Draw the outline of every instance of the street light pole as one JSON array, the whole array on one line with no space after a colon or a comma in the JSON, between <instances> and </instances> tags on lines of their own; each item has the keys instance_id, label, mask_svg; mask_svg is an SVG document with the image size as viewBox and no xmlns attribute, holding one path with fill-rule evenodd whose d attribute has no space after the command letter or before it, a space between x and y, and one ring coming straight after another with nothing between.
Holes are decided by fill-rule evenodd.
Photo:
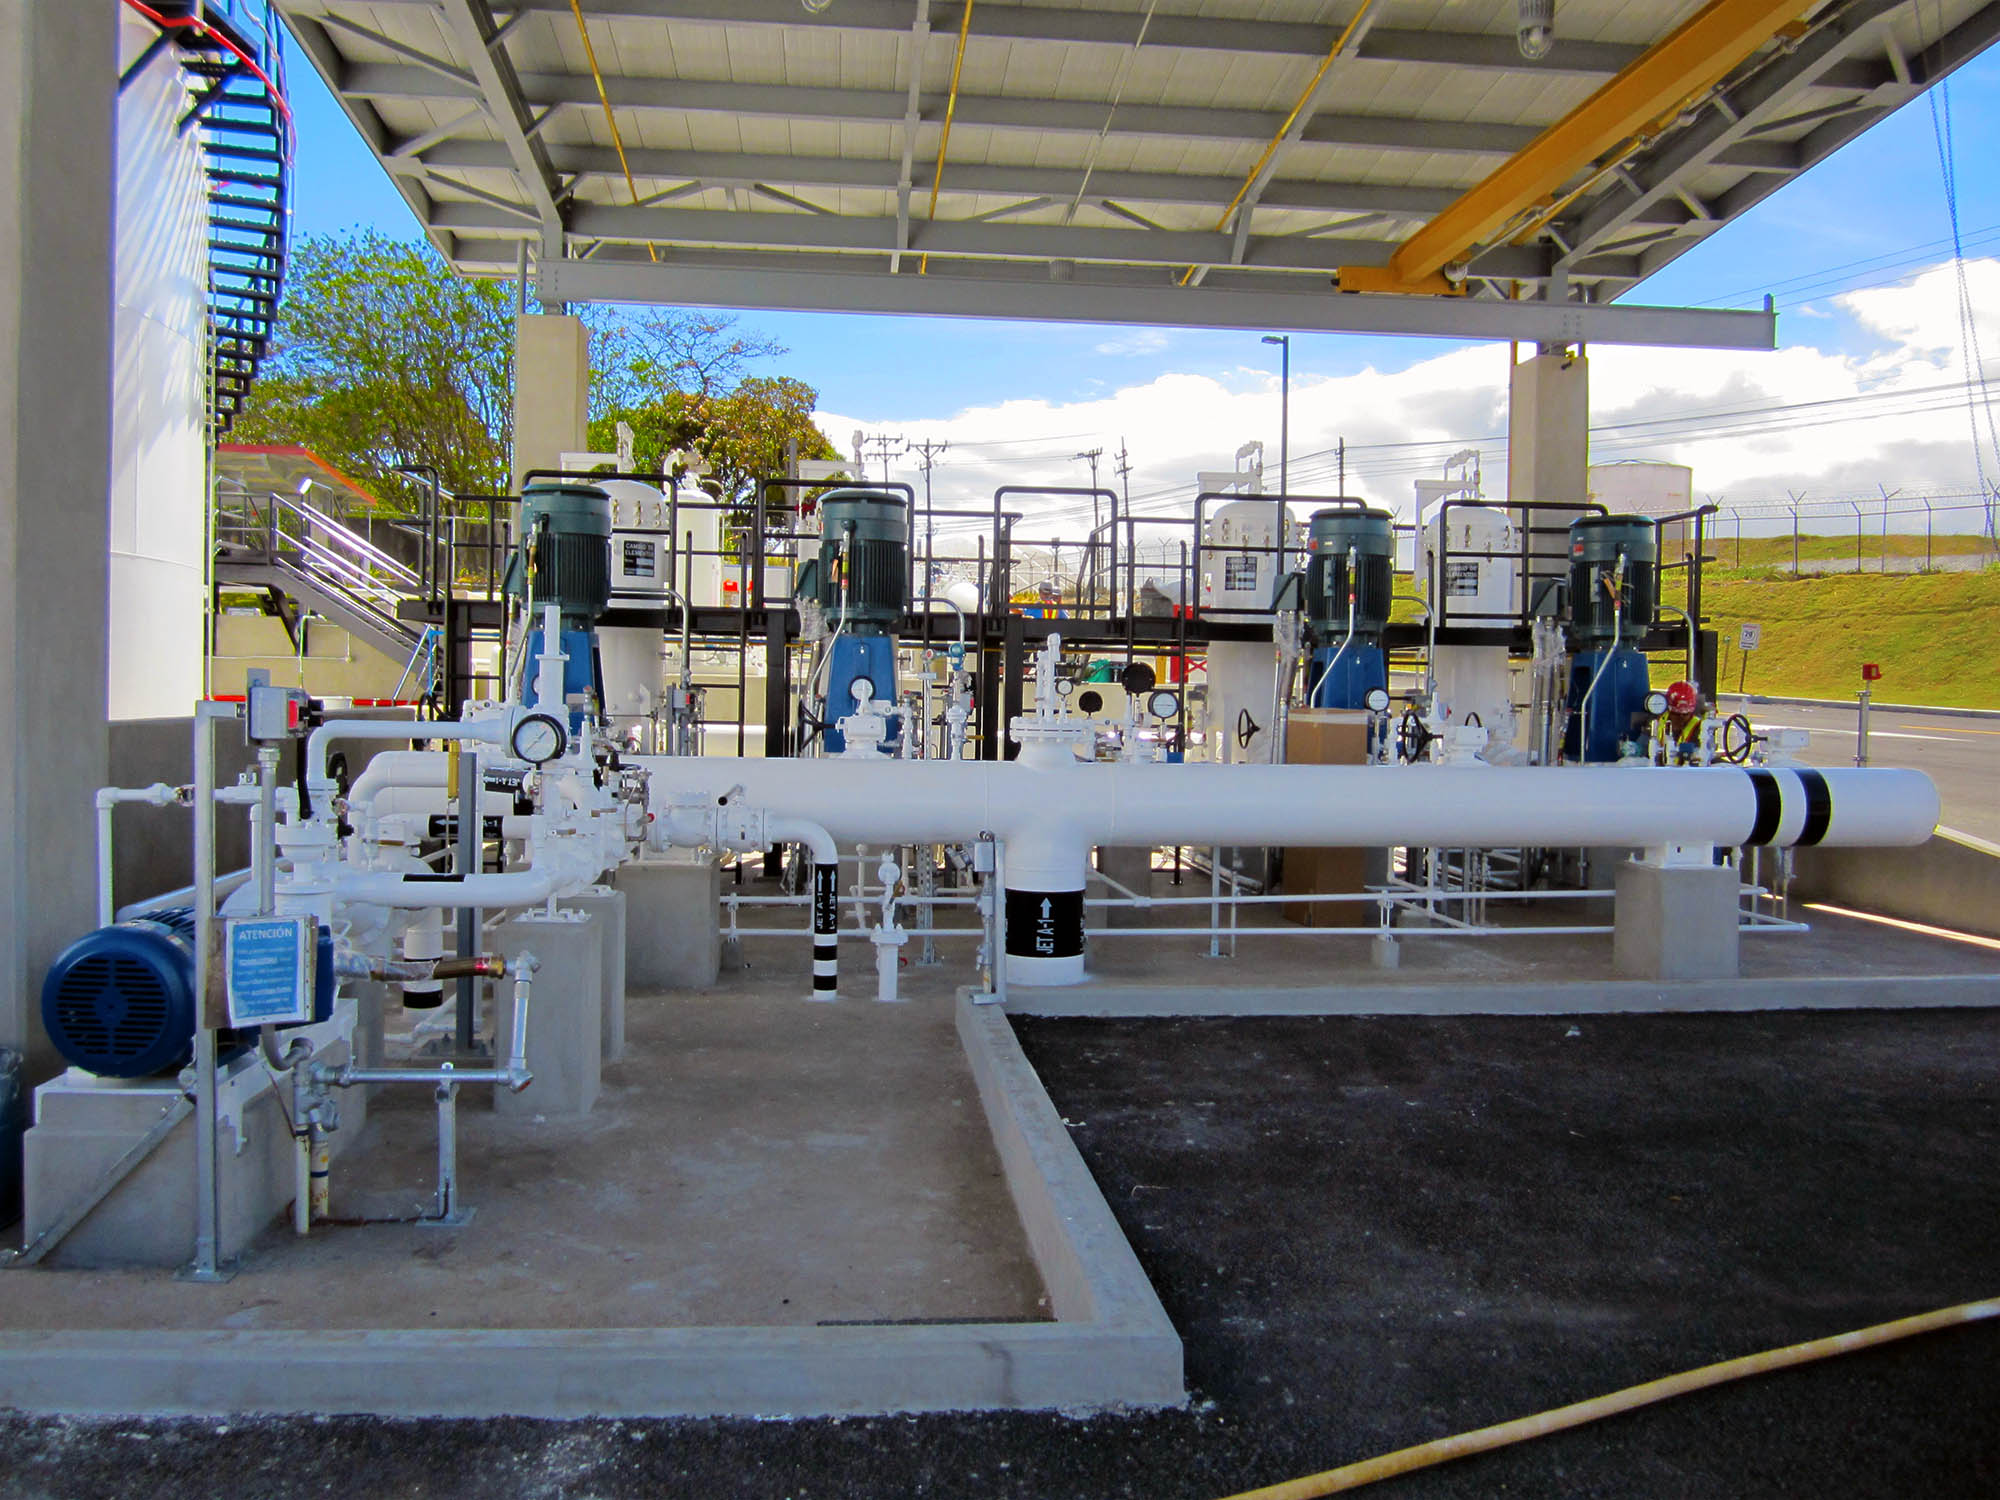
<instances>
[{"instance_id":1,"label":"street light pole","mask_svg":"<svg viewBox=\"0 0 2000 1500\"><path fill-rule=\"evenodd\" d=\"M1289 335L1267 335L1262 338L1263 344L1280 346L1281 351L1281 462L1280 493L1288 495L1289 407Z\"/></svg>"}]
</instances>

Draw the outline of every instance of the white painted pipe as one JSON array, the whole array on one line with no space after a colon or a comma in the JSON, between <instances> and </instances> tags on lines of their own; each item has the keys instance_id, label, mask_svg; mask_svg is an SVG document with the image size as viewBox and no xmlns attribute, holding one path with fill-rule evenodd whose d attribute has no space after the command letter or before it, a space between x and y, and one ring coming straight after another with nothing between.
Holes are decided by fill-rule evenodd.
<instances>
[{"instance_id":1,"label":"white painted pipe","mask_svg":"<svg viewBox=\"0 0 2000 1500\"><path fill-rule=\"evenodd\" d=\"M553 870L532 868L500 874L474 874L462 876L424 876L342 868L333 875L333 893L336 901L365 903L400 908L469 908L492 909L533 905L544 901L565 884L566 876ZM588 884L588 877L578 877L576 885Z\"/></svg>"},{"instance_id":2,"label":"white painted pipe","mask_svg":"<svg viewBox=\"0 0 2000 1500\"><path fill-rule=\"evenodd\" d=\"M1048 923L1060 931L1054 947L1068 950L1068 903L1080 905L1090 848L1191 844L1296 846L1545 847L1794 844L1892 846L1921 844L1936 824L1940 801L1929 778L1915 771L1734 768L1234 765L1050 762L1037 755L1013 762L646 758L654 811L663 817L672 802L714 797L741 785L741 801L775 815L811 816L837 840L925 843L964 842L990 830L1007 844L1009 975L1028 983L1074 982L1082 977L1081 953L1049 952Z\"/></svg>"},{"instance_id":3,"label":"white painted pipe","mask_svg":"<svg viewBox=\"0 0 2000 1500\"><path fill-rule=\"evenodd\" d=\"M307 741L306 788L312 812L319 816L328 811L323 799L336 788L327 771L328 745L335 740L408 741L417 739L472 742L506 746L510 730L508 719L498 716L470 722L342 719L326 722L312 732Z\"/></svg>"}]
</instances>

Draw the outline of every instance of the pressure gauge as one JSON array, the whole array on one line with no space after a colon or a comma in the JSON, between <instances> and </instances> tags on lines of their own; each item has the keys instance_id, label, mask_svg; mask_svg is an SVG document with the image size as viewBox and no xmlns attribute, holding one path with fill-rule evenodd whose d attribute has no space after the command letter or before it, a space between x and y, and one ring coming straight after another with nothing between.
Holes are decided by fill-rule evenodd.
<instances>
[{"instance_id":1,"label":"pressure gauge","mask_svg":"<svg viewBox=\"0 0 2000 1500\"><path fill-rule=\"evenodd\" d=\"M524 716L515 724L511 736L511 747L516 757L538 767L560 756L566 748L567 732L559 720L547 714L535 713Z\"/></svg>"},{"instance_id":2,"label":"pressure gauge","mask_svg":"<svg viewBox=\"0 0 2000 1500\"><path fill-rule=\"evenodd\" d=\"M1648 693L1644 701L1644 708L1648 715L1656 718L1665 714L1668 710L1669 705L1666 693L1657 689Z\"/></svg>"},{"instance_id":3,"label":"pressure gauge","mask_svg":"<svg viewBox=\"0 0 2000 1500\"><path fill-rule=\"evenodd\" d=\"M1364 699L1365 705L1368 710L1375 713L1385 713L1390 707L1390 697L1386 689L1378 687L1369 690Z\"/></svg>"},{"instance_id":4,"label":"pressure gauge","mask_svg":"<svg viewBox=\"0 0 2000 1500\"><path fill-rule=\"evenodd\" d=\"M1179 695L1170 690L1162 689L1152 693L1147 700L1146 706L1148 711L1153 717L1164 720L1175 717L1179 713L1180 703Z\"/></svg>"},{"instance_id":5,"label":"pressure gauge","mask_svg":"<svg viewBox=\"0 0 2000 1500\"><path fill-rule=\"evenodd\" d=\"M1072 679L1057 677L1055 685L1056 691L1061 697L1068 698L1076 689L1077 685Z\"/></svg>"}]
</instances>

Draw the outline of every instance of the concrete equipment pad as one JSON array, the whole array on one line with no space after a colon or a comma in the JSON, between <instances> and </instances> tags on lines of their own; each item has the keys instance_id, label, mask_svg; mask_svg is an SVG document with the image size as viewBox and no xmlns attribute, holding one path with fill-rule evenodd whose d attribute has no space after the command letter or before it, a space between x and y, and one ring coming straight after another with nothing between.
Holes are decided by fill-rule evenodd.
<instances>
[{"instance_id":1,"label":"concrete equipment pad","mask_svg":"<svg viewBox=\"0 0 2000 1500\"><path fill-rule=\"evenodd\" d=\"M226 1287L182 1285L163 1272L0 1274L0 1403L73 1411L320 1410L450 1414L779 1413L1176 1403L1181 1397L1181 1345L1000 1015L947 998L901 1006L808 1004L752 966L709 995L637 998L629 1011L629 1056L605 1069L605 1093L589 1118L496 1117L467 1088L460 1112L463 1229L413 1223L334 1223L300 1244L283 1226L266 1232ZM435 1115L428 1088L385 1089L332 1185L336 1217L409 1219L428 1210L435 1159Z\"/></svg>"}]
</instances>

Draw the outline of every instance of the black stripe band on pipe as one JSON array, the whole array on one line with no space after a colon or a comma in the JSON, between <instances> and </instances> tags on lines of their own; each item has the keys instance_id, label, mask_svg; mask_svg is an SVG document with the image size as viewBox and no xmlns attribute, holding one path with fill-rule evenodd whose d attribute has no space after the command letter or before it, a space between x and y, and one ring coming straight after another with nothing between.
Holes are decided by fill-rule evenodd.
<instances>
[{"instance_id":1,"label":"black stripe band on pipe","mask_svg":"<svg viewBox=\"0 0 2000 1500\"><path fill-rule=\"evenodd\" d=\"M1806 804L1805 818L1800 834L1795 842L1796 846L1813 846L1819 844L1828 830L1831 814L1831 794L1824 777L1817 771L1798 767L1795 772L1805 792Z\"/></svg>"},{"instance_id":2,"label":"black stripe band on pipe","mask_svg":"<svg viewBox=\"0 0 2000 1500\"><path fill-rule=\"evenodd\" d=\"M1755 813L1752 828L1745 845L1757 846L1769 844L1778 831L1782 813L1782 794L1775 775L1768 770L1752 769L1746 772L1755 795Z\"/></svg>"},{"instance_id":3,"label":"black stripe band on pipe","mask_svg":"<svg viewBox=\"0 0 2000 1500\"><path fill-rule=\"evenodd\" d=\"M837 977L830 975L815 975L813 979L813 987L815 991L837 991Z\"/></svg>"}]
</instances>

